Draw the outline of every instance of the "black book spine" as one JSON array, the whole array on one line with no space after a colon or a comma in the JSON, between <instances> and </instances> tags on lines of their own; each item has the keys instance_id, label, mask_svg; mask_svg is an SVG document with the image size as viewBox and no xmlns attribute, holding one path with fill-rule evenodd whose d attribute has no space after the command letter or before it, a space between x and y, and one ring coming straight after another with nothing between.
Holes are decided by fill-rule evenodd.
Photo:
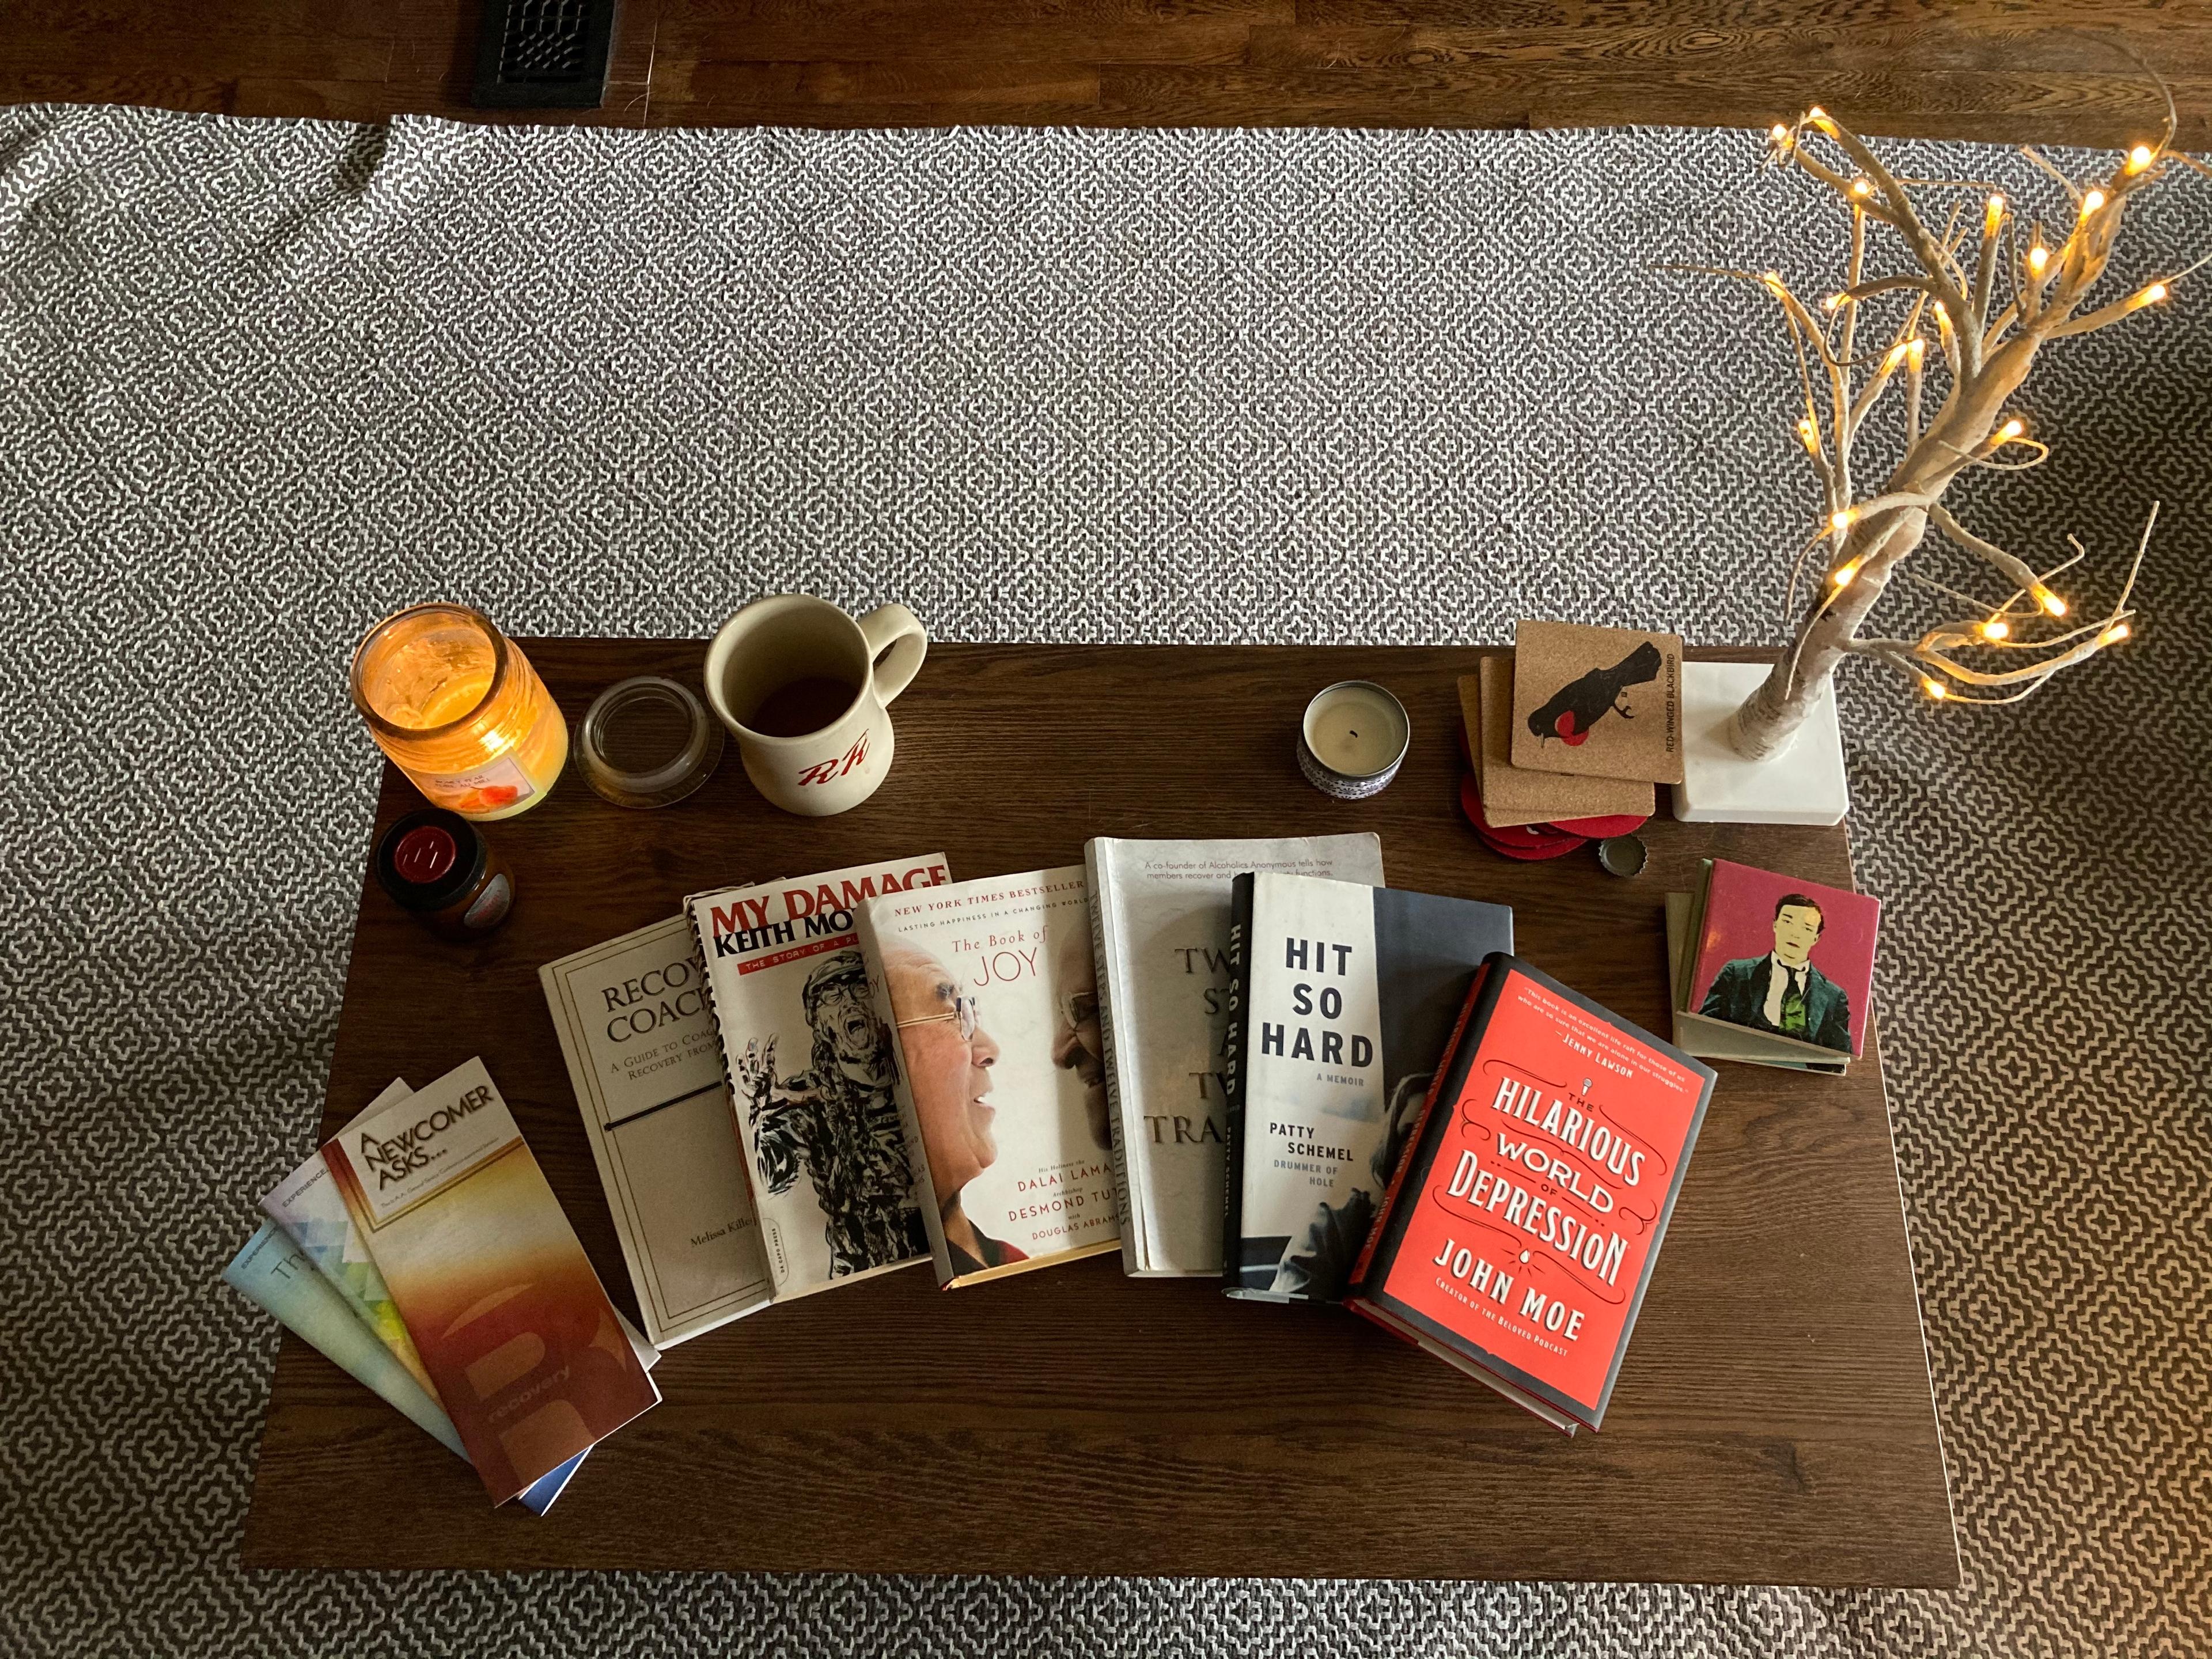
<instances>
[{"instance_id":1,"label":"black book spine","mask_svg":"<svg viewBox=\"0 0 2212 1659\"><path fill-rule=\"evenodd\" d=\"M1256 877L1249 872L1234 878L1229 945L1231 975L1228 1017L1221 1058L1225 1126L1223 1252L1223 1284L1231 1290L1240 1285L1242 1271L1242 1203L1243 1182L1242 1163L1249 1069L1244 1063L1249 1037L1248 1023L1251 1002L1251 939Z\"/></svg>"}]
</instances>

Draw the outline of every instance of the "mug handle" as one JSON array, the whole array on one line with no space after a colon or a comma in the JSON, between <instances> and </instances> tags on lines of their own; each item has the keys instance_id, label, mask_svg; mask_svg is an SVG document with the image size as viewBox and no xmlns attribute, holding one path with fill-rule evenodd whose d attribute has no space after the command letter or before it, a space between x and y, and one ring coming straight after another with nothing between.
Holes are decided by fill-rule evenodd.
<instances>
[{"instance_id":1,"label":"mug handle","mask_svg":"<svg viewBox=\"0 0 2212 1659\"><path fill-rule=\"evenodd\" d=\"M909 609L895 602L883 605L857 620L874 662L873 684L879 703L887 706L906 690L923 664L927 647L927 636L922 624Z\"/></svg>"}]
</instances>

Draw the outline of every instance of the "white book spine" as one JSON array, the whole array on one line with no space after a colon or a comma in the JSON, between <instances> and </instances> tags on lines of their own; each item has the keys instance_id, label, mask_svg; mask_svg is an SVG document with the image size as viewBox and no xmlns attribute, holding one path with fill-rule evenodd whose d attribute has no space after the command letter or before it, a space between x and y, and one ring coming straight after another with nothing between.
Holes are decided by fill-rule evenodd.
<instances>
[{"instance_id":1,"label":"white book spine","mask_svg":"<svg viewBox=\"0 0 2212 1659\"><path fill-rule=\"evenodd\" d=\"M1152 1271L1146 1207L1146 1185L1139 1171L1132 1178L1133 1145L1141 1145L1142 1124L1131 1124L1126 1114L1136 1094L1135 1080L1126 1075L1129 1059L1127 1039L1117 1040L1113 988L1122 978L1118 919L1112 896L1112 865L1099 839L1086 844L1085 862L1091 896L1091 918L1101 1030L1103 1041L1111 1159L1124 1273L1140 1276Z\"/></svg>"}]
</instances>

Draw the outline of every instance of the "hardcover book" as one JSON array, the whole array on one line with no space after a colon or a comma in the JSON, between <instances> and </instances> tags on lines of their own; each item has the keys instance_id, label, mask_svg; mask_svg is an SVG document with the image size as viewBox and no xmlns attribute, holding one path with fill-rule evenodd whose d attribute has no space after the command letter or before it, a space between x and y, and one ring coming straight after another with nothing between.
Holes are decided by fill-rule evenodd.
<instances>
[{"instance_id":1,"label":"hardcover book","mask_svg":"<svg viewBox=\"0 0 2212 1659\"><path fill-rule=\"evenodd\" d=\"M540 967L539 975L647 1334L656 1346L666 1347L769 1304L773 1291L742 1149L735 1129L720 1040L704 993L704 971L689 918L678 916Z\"/></svg>"},{"instance_id":2,"label":"hardcover book","mask_svg":"<svg viewBox=\"0 0 2212 1659\"><path fill-rule=\"evenodd\" d=\"M495 1503L504 1503L658 1402L659 1395L556 1200L481 1060L472 1059L412 1097L363 1116L324 1146L324 1155L473 1464Z\"/></svg>"},{"instance_id":3,"label":"hardcover book","mask_svg":"<svg viewBox=\"0 0 2212 1659\"><path fill-rule=\"evenodd\" d=\"M855 911L875 896L937 887L950 879L944 854L937 853L691 896L685 906L702 954L738 1136L750 1176L775 1300L784 1301L926 1259L929 1243L895 1095L892 1035L882 1018L855 933Z\"/></svg>"},{"instance_id":4,"label":"hardcover book","mask_svg":"<svg viewBox=\"0 0 2212 1659\"><path fill-rule=\"evenodd\" d=\"M1712 1089L1713 1071L1508 954L1489 958L1472 993L1437 1090L1392 1181L1382 1216L1355 1271L1350 1308L1481 1381L1564 1431L1601 1427Z\"/></svg>"},{"instance_id":5,"label":"hardcover book","mask_svg":"<svg viewBox=\"0 0 2212 1659\"><path fill-rule=\"evenodd\" d=\"M866 902L859 921L884 1023L894 1030L899 1108L925 1204L925 1220L940 1286L965 1285L1116 1249L1118 1236L1085 869L1079 866L901 892Z\"/></svg>"},{"instance_id":6,"label":"hardcover book","mask_svg":"<svg viewBox=\"0 0 2212 1659\"><path fill-rule=\"evenodd\" d=\"M1235 1298L1325 1304L1340 1299L1402 1144L1417 1118L1478 964L1512 944L1512 912L1495 904L1302 876L1256 872L1236 878L1231 927L1234 982L1228 1073L1229 1119L1224 1291Z\"/></svg>"},{"instance_id":7,"label":"hardcover book","mask_svg":"<svg viewBox=\"0 0 2212 1659\"><path fill-rule=\"evenodd\" d=\"M1675 1015L1676 1039L1687 1049L1756 1062L1817 1061L1828 1067L1863 1054L1869 1015L1881 903L1868 896L1722 860L1708 860L1703 885L1692 903Z\"/></svg>"},{"instance_id":8,"label":"hardcover book","mask_svg":"<svg viewBox=\"0 0 2212 1659\"><path fill-rule=\"evenodd\" d=\"M433 1390L431 1381L321 1152L318 1150L259 1201L261 1209L301 1249L342 1299L424 1390ZM355 1122L408 1097L412 1091L404 1080L396 1079L374 1097Z\"/></svg>"},{"instance_id":9,"label":"hardcover book","mask_svg":"<svg viewBox=\"0 0 2212 1659\"><path fill-rule=\"evenodd\" d=\"M1523 620L1516 623L1512 674L1513 693L1512 766L1522 769L1674 784L1684 780L1680 684L1681 640L1672 634Z\"/></svg>"},{"instance_id":10,"label":"hardcover book","mask_svg":"<svg viewBox=\"0 0 2212 1659\"><path fill-rule=\"evenodd\" d=\"M1085 846L1098 990L1097 1004L1124 1271L1133 1275L1213 1277L1221 1273L1226 1121L1221 1054L1228 1028L1229 937L1234 878L1257 870L1320 876L1377 885L1384 879L1379 839L1371 833L1330 836L1186 842L1095 838Z\"/></svg>"}]
</instances>

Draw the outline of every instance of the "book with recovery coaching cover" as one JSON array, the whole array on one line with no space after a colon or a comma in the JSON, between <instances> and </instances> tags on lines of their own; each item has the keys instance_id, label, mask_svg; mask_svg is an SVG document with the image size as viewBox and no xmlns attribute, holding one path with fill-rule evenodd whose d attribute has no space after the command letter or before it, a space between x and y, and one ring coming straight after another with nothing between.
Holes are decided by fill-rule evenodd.
<instances>
[{"instance_id":1,"label":"book with recovery coaching cover","mask_svg":"<svg viewBox=\"0 0 2212 1659\"><path fill-rule=\"evenodd\" d=\"M776 1301L785 1301L927 1259L930 1245L894 1089L892 1031L882 1018L856 933L856 911L877 896L934 888L950 880L945 854L933 853L692 896L685 906L707 971L707 988Z\"/></svg>"},{"instance_id":2,"label":"book with recovery coaching cover","mask_svg":"<svg viewBox=\"0 0 2212 1659\"><path fill-rule=\"evenodd\" d=\"M1224 1289L1232 1298L1325 1304L1340 1299L1403 1141L1418 1117L1477 965L1512 942L1512 912L1497 904L1297 875L1257 872L1236 878L1231 931L1235 976L1227 1057L1230 1144L1226 1163Z\"/></svg>"},{"instance_id":3,"label":"book with recovery coaching cover","mask_svg":"<svg viewBox=\"0 0 2212 1659\"><path fill-rule=\"evenodd\" d=\"M1378 836L1364 833L1325 836L1201 840L1093 839L1086 847L1103 1054L1124 1271L1134 1276L1216 1277L1221 1271L1226 1120L1222 1054L1229 1022L1231 921L1234 880L1239 873L1267 870L1381 884L1384 874Z\"/></svg>"},{"instance_id":4,"label":"book with recovery coaching cover","mask_svg":"<svg viewBox=\"0 0 2212 1659\"><path fill-rule=\"evenodd\" d=\"M690 920L676 916L542 966L538 972L647 1334L657 1347L666 1347L768 1305L774 1294L741 1145L733 1121L719 1035L704 993L704 971Z\"/></svg>"},{"instance_id":5,"label":"book with recovery coaching cover","mask_svg":"<svg viewBox=\"0 0 2212 1659\"><path fill-rule=\"evenodd\" d=\"M860 925L884 1024L896 1032L898 1102L920 1184L938 1280L945 1287L974 1284L1117 1249L1118 1234L1085 869L1078 866L894 893L864 905Z\"/></svg>"},{"instance_id":6,"label":"book with recovery coaching cover","mask_svg":"<svg viewBox=\"0 0 2212 1659\"><path fill-rule=\"evenodd\" d=\"M1361 1255L1346 1306L1490 1386L1563 1431L1601 1428L1712 1090L1714 1071L1510 955L1489 957L1468 999L1441 1078L1392 1180L1380 1219Z\"/></svg>"}]
</instances>

